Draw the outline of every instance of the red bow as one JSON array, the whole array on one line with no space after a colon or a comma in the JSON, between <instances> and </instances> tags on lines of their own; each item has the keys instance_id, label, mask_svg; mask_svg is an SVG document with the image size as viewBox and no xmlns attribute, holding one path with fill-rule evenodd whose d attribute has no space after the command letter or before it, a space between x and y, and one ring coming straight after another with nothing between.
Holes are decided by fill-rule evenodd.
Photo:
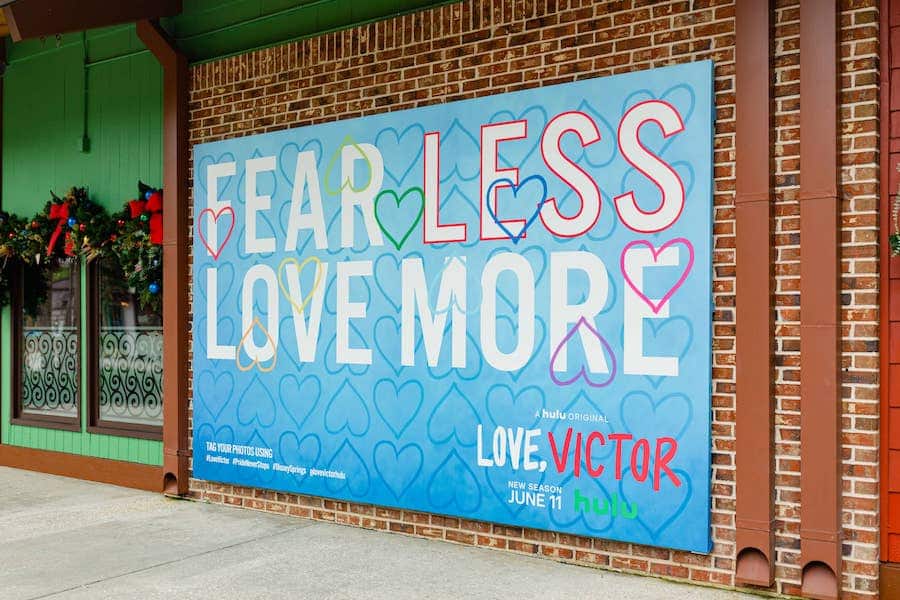
<instances>
[{"instance_id":1,"label":"red bow","mask_svg":"<svg viewBox=\"0 0 900 600\"><path fill-rule=\"evenodd\" d=\"M62 232L64 225L68 222L70 208L68 203L63 203L59 204L51 204L48 218L51 220L58 220L57 225L49 241L47 248L47 256L51 256L58 239ZM65 254L69 256L74 256L74 246L67 231L66 237Z\"/></svg>"},{"instance_id":2,"label":"red bow","mask_svg":"<svg viewBox=\"0 0 900 600\"><path fill-rule=\"evenodd\" d=\"M139 218L142 213L150 213L149 224L150 242L156 245L161 245L163 240L162 199L162 193L159 191L154 191L146 201L137 200L133 200L129 202L131 218Z\"/></svg>"}]
</instances>

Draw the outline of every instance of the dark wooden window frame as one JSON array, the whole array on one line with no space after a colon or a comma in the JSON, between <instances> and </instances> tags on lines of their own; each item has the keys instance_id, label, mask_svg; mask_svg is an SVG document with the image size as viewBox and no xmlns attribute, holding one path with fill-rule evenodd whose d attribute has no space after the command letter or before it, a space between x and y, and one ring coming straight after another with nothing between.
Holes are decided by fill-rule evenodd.
<instances>
[{"instance_id":1,"label":"dark wooden window frame","mask_svg":"<svg viewBox=\"0 0 900 600\"><path fill-rule=\"evenodd\" d=\"M77 409L75 417L65 417L50 415L37 415L25 413L22 406L22 376L23 362L22 358L23 342L23 305L24 283L22 278L24 266L18 264L14 269L14 285L11 296L11 352L12 356L10 381L11 387L11 410L10 421L12 425L80 432L82 428L82 418L81 369L82 365L81 348L81 286L79 281L78 308L76 315L76 330L80 333L77 337L78 348L76 352L78 363L75 374L75 381L78 392L76 396ZM80 277L81 265L76 262L73 267L77 269Z\"/></svg>"},{"instance_id":2,"label":"dark wooden window frame","mask_svg":"<svg viewBox=\"0 0 900 600\"><path fill-rule=\"evenodd\" d=\"M88 401L89 405L87 431L96 434L154 440L162 440L162 425L153 425L112 421L103 421L100 412L100 368L99 359L100 345L99 341L100 313L100 301L99 292L100 277L99 258L87 264L87 327L86 332Z\"/></svg>"}]
</instances>

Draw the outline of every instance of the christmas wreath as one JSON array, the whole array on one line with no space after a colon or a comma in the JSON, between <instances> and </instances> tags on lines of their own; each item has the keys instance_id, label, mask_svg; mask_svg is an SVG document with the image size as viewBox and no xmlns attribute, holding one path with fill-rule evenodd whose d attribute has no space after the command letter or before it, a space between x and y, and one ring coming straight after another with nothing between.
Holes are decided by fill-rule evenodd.
<instances>
[{"instance_id":1,"label":"christmas wreath","mask_svg":"<svg viewBox=\"0 0 900 600\"><path fill-rule=\"evenodd\" d=\"M37 314L38 309L46 298L48 286L45 268L28 268L22 269L23 261L20 257L19 250L28 231L24 220L14 215L0 211L0 305L4 306L9 304L11 300L12 287L11 282L15 272L21 269L24 285L29 293L23 295L23 307L26 314L33 317Z\"/></svg>"},{"instance_id":2,"label":"christmas wreath","mask_svg":"<svg viewBox=\"0 0 900 600\"><path fill-rule=\"evenodd\" d=\"M159 312L161 307L162 255L162 191L139 182L139 199L129 201L121 212L114 215L116 231L109 236L110 248L122 268L128 287L134 290L142 309Z\"/></svg>"}]
</instances>

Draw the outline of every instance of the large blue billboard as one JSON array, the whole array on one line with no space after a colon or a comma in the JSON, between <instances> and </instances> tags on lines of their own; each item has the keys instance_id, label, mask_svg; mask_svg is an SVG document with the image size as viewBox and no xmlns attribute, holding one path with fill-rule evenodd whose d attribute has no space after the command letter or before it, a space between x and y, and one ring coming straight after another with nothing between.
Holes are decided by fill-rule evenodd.
<instances>
[{"instance_id":1,"label":"large blue billboard","mask_svg":"<svg viewBox=\"0 0 900 600\"><path fill-rule=\"evenodd\" d=\"M698 62L208 143L194 147L193 382L194 477L209 480L701 552L709 551L711 354L712 62Z\"/></svg>"}]
</instances>

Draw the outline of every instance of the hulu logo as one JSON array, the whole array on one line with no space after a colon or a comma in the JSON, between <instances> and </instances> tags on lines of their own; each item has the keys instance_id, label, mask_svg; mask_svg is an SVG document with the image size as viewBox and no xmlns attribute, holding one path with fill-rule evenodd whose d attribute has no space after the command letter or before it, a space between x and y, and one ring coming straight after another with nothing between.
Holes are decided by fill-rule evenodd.
<instances>
[{"instance_id":1,"label":"hulu logo","mask_svg":"<svg viewBox=\"0 0 900 600\"><path fill-rule=\"evenodd\" d=\"M577 512L588 512L592 511L598 515L604 515L611 514L614 518L620 516L627 519L635 519L638 513L638 506L635 504L629 504L623 500L619 500L618 494L613 494L612 500L586 496L581 493L579 489L574 490L574 507Z\"/></svg>"}]
</instances>

